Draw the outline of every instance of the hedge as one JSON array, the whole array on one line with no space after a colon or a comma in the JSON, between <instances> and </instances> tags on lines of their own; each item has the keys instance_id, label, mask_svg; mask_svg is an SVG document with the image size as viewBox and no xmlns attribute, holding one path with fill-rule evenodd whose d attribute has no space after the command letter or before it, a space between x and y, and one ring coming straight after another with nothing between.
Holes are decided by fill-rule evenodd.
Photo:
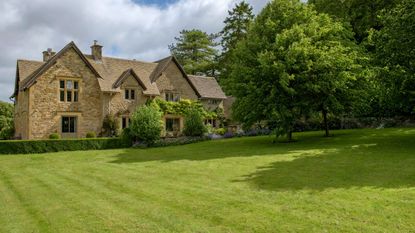
<instances>
[{"instance_id":1,"label":"hedge","mask_svg":"<svg viewBox=\"0 0 415 233\"><path fill-rule=\"evenodd\" d=\"M147 144L140 142L138 142L132 146L135 148L139 148L158 147L166 147L171 146L184 145L198 142L210 140L210 138L206 136L193 137L183 136L183 137L163 138L160 139L151 145L147 145Z\"/></svg>"},{"instance_id":2,"label":"hedge","mask_svg":"<svg viewBox=\"0 0 415 233\"><path fill-rule=\"evenodd\" d=\"M118 138L94 138L92 139L72 139L50 140L14 140L0 141L0 154L23 154L42 153L64 151L93 150L112 149L130 147L131 143L125 140Z\"/></svg>"}]
</instances>

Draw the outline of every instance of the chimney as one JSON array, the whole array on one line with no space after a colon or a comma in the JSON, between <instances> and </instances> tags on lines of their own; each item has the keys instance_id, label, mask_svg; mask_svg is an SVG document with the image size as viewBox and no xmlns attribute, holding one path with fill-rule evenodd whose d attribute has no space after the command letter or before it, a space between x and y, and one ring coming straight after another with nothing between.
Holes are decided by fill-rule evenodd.
<instances>
[{"instance_id":1,"label":"chimney","mask_svg":"<svg viewBox=\"0 0 415 233\"><path fill-rule=\"evenodd\" d=\"M96 40L94 40L94 44L91 47L91 54L94 60L101 60L102 58L102 48L103 46L97 44L98 41Z\"/></svg>"},{"instance_id":2,"label":"chimney","mask_svg":"<svg viewBox=\"0 0 415 233\"><path fill-rule=\"evenodd\" d=\"M51 48L49 48L45 51L43 51L43 61L45 62L47 61L57 53L55 52L53 52Z\"/></svg>"}]
</instances>

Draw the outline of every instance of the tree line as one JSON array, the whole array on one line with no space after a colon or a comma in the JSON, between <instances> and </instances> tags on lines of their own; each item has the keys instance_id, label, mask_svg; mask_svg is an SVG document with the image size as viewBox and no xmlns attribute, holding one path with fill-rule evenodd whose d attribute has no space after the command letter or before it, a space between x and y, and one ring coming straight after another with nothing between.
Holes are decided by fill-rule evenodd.
<instances>
[{"instance_id":1,"label":"tree line","mask_svg":"<svg viewBox=\"0 0 415 233\"><path fill-rule=\"evenodd\" d=\"M297 0L275 0L269 2L259 14L254 16L250 5L245 0L235 5L224 21L224 28L220 33L210 34L197 29L181 31L174 44L169 46L171 53L177 57L188 73L213 76L218 79L227 94L236 97L233 109L233 117L248 127L260 122L266 122L273 125L278 135L285 135L291 141L295 121L302 118L307 118L317 114L321 116L326 136L329 136L328 118L332 116L365 117L389 117L398 116L413 117L415 112L415 0L311 0L304 2Z\"/></svg>"}]
</instances>

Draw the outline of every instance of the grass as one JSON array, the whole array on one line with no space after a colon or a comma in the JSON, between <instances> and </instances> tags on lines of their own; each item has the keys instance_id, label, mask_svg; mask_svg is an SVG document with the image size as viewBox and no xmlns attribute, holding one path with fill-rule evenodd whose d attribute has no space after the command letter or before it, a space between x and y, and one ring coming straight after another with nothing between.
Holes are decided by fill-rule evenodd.
<instances>
[{"instance_id":1,"label":"grass","mask_svg":"<svg viewBox=\"0 0 415 233\"><path fill-rule=\"evenodd\" d=\"M397 129L334 131L335 137L324 138L320 132L294 134L299 141L295 143L271 143L273 138L263 137L239 138L163 148L50 153L39 155L10 155L0 156L0 232L409 232L415 230L415 129Z\"/></svg>"}]
</instances>

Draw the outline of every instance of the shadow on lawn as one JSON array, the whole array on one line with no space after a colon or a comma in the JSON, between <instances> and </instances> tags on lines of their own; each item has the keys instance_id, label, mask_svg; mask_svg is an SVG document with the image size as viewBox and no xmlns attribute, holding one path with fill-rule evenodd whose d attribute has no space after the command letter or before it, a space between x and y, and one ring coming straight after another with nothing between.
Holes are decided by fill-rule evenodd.
<instances>
[{"instance_id":1,"label":"shadow on lawn","mask_svg":"<svg viewBox=\"0 0 415 233\"><path fill-rule=\"evenodd\" d=\"M290 155L294 158L289 161L280 161L272 163L264 167L258 167L255 172L233 180L233 182L248 182L260 189L276 191L309 189L318 191L330 188L372 187L383 188L415 187L415 130L377 131L373 130L362 134L358 131L343 132L335 137L327 138L319 137L318 133L303 134L296 143L271 143L272 137L255 137L242 140L223 140L212 142L205 142L182 146L149 149L145 150L135 149L127 150L123 153L118 155L112 163L134 163L154 161L168 162L184 160L197 161L235 157L244 157L266 155Z\"/></svg>"},{"instance_id":2,"label":"shadow on lawn","mask_svg":"<svg viewBox=\"0 0 415 233\"><path fill-rule=\"evenodd\" d=\"M394 188L415 187L415 147L414 142L415 136L409 137L390 138L387 142L353 145L349 147L338 150L325 150L313 155L313 151L291 151L291 153L299 153L299 157L291 161L281 161L272 163L268 166L264 167L258 167L257 171L234 180L234 182L247 182L261 189L273 191L302 190L307 190L321 191L325 189L332 188L372 187L377 188Z\"/></svg>"},{"instance_id":3,"label":"shadow on lawn","mask_svg":"<svg viewBox=\"0 0 415 233\"><path fill-rule=\"evenodd\" d=\"M134 163L154 161L169 162L174 161L185 160L196 161L216 159L221 159L233 157L245 157L275 154L287 154L290 150L299 149L318 149L325 148L328 146L333 146L329 143L339 139L335 137L325 138L315 132L313 134L305 135L301 135L298 142L290 143L273 143L274 137L270 136L255 137L239 138L212 141L208 141L187 145L145 149L126 149L123 153L116 155L116 159L110 162L115 163ZM327 144L319 145L322 142L327 142Z\"/></svg>"}]
</instances>

